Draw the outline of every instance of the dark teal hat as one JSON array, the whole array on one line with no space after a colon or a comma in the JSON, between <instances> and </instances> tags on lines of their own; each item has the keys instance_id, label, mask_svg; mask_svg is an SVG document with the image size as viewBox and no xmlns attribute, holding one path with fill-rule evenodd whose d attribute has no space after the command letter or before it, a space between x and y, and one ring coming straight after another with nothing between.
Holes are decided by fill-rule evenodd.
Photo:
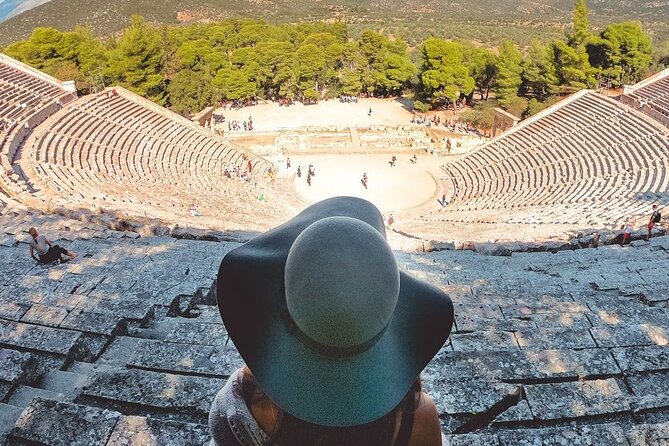
<instances>
[{"instance_id":1,"label":"dark teal hat","mask_svg":"<svg viewBox=\"0 0 669 446\"><path fill-rule=\"evenodd\" d=\"M350 426L368 423L384 416L399 404L419 374L448 338L453 322L453 307L448 296L438 289L399 270L387 242L382 216L374 205L364 200L350 197L337 197L314 204L286 223L257 237L226 255L220 266L217 284L219 310L230 337L265 393L279 407L299 419L323 426Z\"/></svg>"}]
</instances>

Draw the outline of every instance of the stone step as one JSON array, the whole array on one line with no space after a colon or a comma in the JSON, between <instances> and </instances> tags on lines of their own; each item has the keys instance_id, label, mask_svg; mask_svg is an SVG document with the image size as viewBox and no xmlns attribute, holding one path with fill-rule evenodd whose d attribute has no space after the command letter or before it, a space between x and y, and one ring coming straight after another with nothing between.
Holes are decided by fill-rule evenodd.
<instances>
[{"instance_id":1,"label":"stone step","mask_svg":"<svg viewBox=\"0 0 669 446\"><path fill-rule=\"evenodd\" d=\"M8 445L33 444L80 446L102 446L106 445L113 430L121 417L121 413L76 404L35 398L23 411L16 422L8 437Z\"/></svg>"},{"instance_id":2,"label":"stone step","mask_svg":"<svg viewBox=\"0 0 669 446\"><path fill-rule=\"evenodd\" d=\"M627 432L627 438L631 446L669 446L669 423L661 423L659 424L645 424L634 426Z\"/></svg>"},{"instance_id":3,"label":"stone step","mask_svg":"<svg viewBox=\"0 0 669 446\"><path fill-rule=\"evenodd\" d=\"M132 416L123 416L117 424L106 446L137 445L157 446L161 445L178 446L202 446L208 444L210 438L208 425L164 420L149 417Z\"/></svg>"},{"instance_id":4,"label":"stone step","mask_svg":"<svg viewBox=\"0 0 669 446\"><path fill-rule=\"evenodd\" d=\"M0 440L3 434L9 433L15 424L16 420L18 419L21 414L23 410L23 406L19 406L11 404L0 403Z\"/></svg>"},{"instance_id":5,"label":"stone step","mask_svg":"<svg viewBox=\"0 0 669 446\"><path fill-rule=\"evenodd\" d=\"M66 394L34 387L24 386L18 386L11 395L8 400L8 403L21 408L27 407L34 398L41 398L46 400L59 401L73 401L74 399Z\"/></svg>"},{"instance_id":6,"label":"stone step","mask_svg":"<svg viewBox=\"0 0 669 446\"><path fill-rule=\"evenodd\" d=\"M87 374L76 373L71 370L69 371L54 370L42 375L38 386L43 389L64 394L65 395L74 400L79 394L85 383L88 378Z\"/></svg>"},{"instance_id":7,"label":"stone step","mask_svg":"<svg viewBox=\"0 0 669 446\"><path fill-rule=\"evenodd\" d=\"M34 367L34 359L31 353L0 348L0 400L3 400L17 383L22 382L31 381L36 378Z\"/></svg>"},{"instance_id":8,"label":"stone step","mask_svg":"<svg viewBox=\"0 0 669 446\"><path fill-rule=\"evenodd\" d=\"M111 371L97 371L90 376L83 389L77 401L83 403L94 403L106 407L117 408L126 412L139 408L161 412L168 410L176 416L180 416L185 421L206 422L209 410L215 396L225 383L224 379L197 377L154 372L149 371L116 369Z\"/></svg>"}]
</instances>

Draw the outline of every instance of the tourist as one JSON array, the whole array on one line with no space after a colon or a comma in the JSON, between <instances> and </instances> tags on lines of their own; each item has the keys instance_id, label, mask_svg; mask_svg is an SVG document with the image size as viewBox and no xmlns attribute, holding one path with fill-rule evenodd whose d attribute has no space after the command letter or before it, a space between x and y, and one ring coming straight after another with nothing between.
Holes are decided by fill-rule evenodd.
<instances>
[{"instance_id":1,"label":"tourist","mask_svg":"<svg viewBox=\"0 0 669 446\"><path fill-rule=\"evenodd\" d=\"M43 235L38 235L37 231L33 226L28 231L32 238L29 245L29 252L31 257L40 263L46 264L58 261L64 263L77 257L77 254L71 251L66 250L58 245L55 245Z\"/></svg>"},{"instance_id":2,"label":"tourist","mask_svg":"<svg viewBox=\"0 0 669 446\"><path fill-rule=\"evenodd\" d=\"M296 173L298 178L301 178L301 166L298 166Z\"/></svg>"},{"instance_id":3,"label":"tourist","mask_svg":"<svg viewBox=\"0 0 669 446\"><path fill-rule=\"evenodd\" d=\"M395 167L396 161L397 160L396 156L393 155L390 161L389 160L390 167Z\"/></svg>"},{"instance_id":4,"label":"tourist","mask_svg":"<svg viewBox=\"0 0 669 446\"><path fill-rule=\"evenodd\" d=\"M189 207L189 213L194 217L198 217L202 216L202 215L195 206L196 205L192 204Z\"/></svg>"},{"instance_id":5,"label":"tourist","mask_svg":"<svg viewBox=\"0 0 669 446\"><path fill-rule=\"evenodd\" d=\"M596 232L592 234L592 237L589 243L589 247L592 248L598 248L601 235L599 232Z\"/></svg>"},{"instance_id":6,"label":"tourist","mask_svg":"<svg viewBox=\"0 0 669 446\"><path fill-rule=\"evenodd\" d=\"M447 206L448 204L448 203L446 199L446 194L443 194L441 198L442 199L438 199L438 203L440 204L442 208Z\"/></svg>"},{"instance_id":7,"label":"tourist","mask_svg":"<svg viewBox=\"0 0 669 446\"><path fill-rule=\"evenodd\" d=\"M390 214L387 220L387 226L390 228L394 224L395 220L393 214Z\"/></svg>"},{"instance_id":8,"label":"tourist","mask_svg":"<svg viewBox=\"0 0 669 446\"><path fill-rule=\"evenodd\" d=\"M253 166L251 161L250 158L247 162L247 168L248 172L252 172L252 170Z\"/></svg>"},{"instance_id":9,"label":"tourist","mask_svg":"<svg viewBox=\"0 0 669 446\"><path fill-rule=\"evenodd\" d=\"M287 169L290 169L291 167L291 161L289 157L288 157L286 161L286 165Z\"/></svg>"},{"instance_id":10,"label":"tourist","mask_svg":"<svg viewBox=\"0 0 669 446\"><path fill-rule=\"evenodd\" d=\"M661 213L658 209L658 205L653 203L652 207L653 211L649 220L647 227L648 227L648 231L647 240L650 240L652 236L652 229L653 229L655 225L661 222Z\"/></svg>"},{"instance_id":11,"label":"tourist","mask_svg":"<svg viewBox=\"0 0 669 446\"><path fill-rule=\"evenodd\" d=\"M232 251L221 262L217 282L218 303L226 331L246 364L233 372L212 403L209 418L212 446L267 445L290 446L303 445L438 446L445 442L434 402L422 389L419 374L448 339L453 322L453 306L446 294L400 270L385 236L382 216L372 204L360 199L339 197L312 205L292 220Z\"/></svg>"},{"instance_id":12,"label":"tourist","mask_svg":"<svg viewBox=\"0 0 669 446\"><path fill-rule=\"evenodd\" d=\"M627 218L624 223L623 228L624 229L621 244L620 246L623 246L629 244L633 230L633 221L628 218Z\"/></svg>"},{"instance_id":13,"label":"tourist","mask_svg":"<svg viewBox=\"0 0 669 446\"><path fill-rule=\"evenodd\" d=\"M364 172L361 181L365 189L368 189L368 177L366 173L367 172Z\"/></svg>"},{"instance_id":14,"label":"tourist","mask_svg":"<svg viewBox=\"0 0 669 446\"><path fill-rule=\"evenodd\" d=\"M369 107L368 116L370 116L371 118L372 113L372 109L370 108Z\"/></svg>"},{"instance_id":15,"label":"tourist","mask_svg":"<svg viewBox=\"0 0 669 446\"><path fill-rule=\"evenodd\" d=\"M311 186L311 178L312 176L310 172L309 172L307 176L307 182L308 186Z\"/></svg>"}]
</instances>

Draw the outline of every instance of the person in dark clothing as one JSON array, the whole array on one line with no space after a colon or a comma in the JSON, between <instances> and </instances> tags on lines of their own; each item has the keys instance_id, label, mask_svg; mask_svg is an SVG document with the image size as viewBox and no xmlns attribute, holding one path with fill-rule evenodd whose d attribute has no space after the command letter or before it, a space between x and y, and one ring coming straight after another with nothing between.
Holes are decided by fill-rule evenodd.
<instances>
[{"instance_id":1,"label":"person in dark clothing","mask_svg":"<svg viewBox=\"0 0 669 446\"><path fill-rule=\"evenodd\" d=\"M29 248L30 256L37 261L45 264L57 261L65 262L76 258L77 254L52 243L52 242L43 235L38 235L37 231L34 227L29 229L29 233L32 237Z\"/></svg>"}]
</instances>

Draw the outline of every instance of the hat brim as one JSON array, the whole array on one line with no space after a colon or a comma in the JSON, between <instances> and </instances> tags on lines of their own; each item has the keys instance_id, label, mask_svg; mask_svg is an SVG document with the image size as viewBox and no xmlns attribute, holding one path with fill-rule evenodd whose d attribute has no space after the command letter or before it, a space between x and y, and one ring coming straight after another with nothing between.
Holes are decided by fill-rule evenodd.
<instances>
[{"instance_id":1,"label":"hat brim","mask_svg":"<svg viewBox=\"0 0 669 446\"><path fill-rule=\"evenodd\" d=\"M290 247L299 234L315 221L332 216L346 216L360 219L376 228L385 237L382 217L372 203L352 197L337 197L313 205L285 224L261 235L226 255L220 266L217 285L219 309L231 339L267 396L283 410L302 420L324 426L350 426L364 424L380 418L397 406L412 385L415 379L448 338L453 322L453 307L448 296L438 289L400 271L400 291L397 306L388 327L376 343L364 352L346 357L333 358L315 351L294 335L282 317L285 313L284 268Z\"/></svg>"}]
</instances>

